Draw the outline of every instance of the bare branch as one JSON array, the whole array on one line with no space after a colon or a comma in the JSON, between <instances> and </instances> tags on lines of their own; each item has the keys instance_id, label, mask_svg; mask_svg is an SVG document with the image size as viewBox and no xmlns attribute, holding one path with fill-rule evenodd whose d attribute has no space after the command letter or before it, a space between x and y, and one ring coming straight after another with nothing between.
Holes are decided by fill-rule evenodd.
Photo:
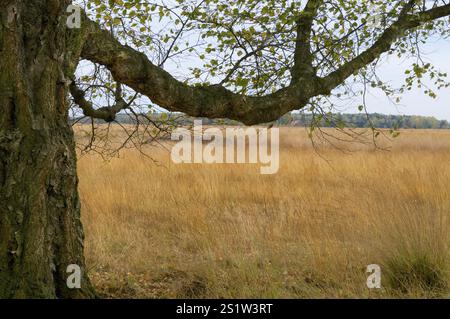
<instances>
[{"instance_id":1,"label":"bare branch","mask_svg":"<svg viewBox=\"0 0 450 319\"><path fill-rule=\"evenodd\" d=\"M75 103L83 110L83 114L92 118L101 119L109 123L114 121L117 114L121 111L129 107L130 103L125 102L122 97L122 91L121 86L122 85L118 84L115 94L116 102L113 106L109 107L104 107L95 109L90 101L86 100L84 91L78 88L73 80L70 86L70 91Z\"/></svg>"}]
</instances>

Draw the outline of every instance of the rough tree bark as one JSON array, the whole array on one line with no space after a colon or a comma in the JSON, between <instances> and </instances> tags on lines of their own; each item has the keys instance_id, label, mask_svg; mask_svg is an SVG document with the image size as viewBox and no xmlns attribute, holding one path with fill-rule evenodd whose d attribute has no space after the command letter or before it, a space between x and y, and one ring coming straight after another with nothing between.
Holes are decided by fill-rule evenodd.
<instances>
[{"instance_id":1,"label":"rough tree bark","mask_svg":"<svg viewBox=\"0 0 450 319\"><path fill-rule=\"evenodd\" d=\"M83 254L83 232L80 220L80 203L77 191L76 156L72 131L68 121L67 84L64 76L73 72L70 37L66 33L65 12L69 1L46 0L21 1L17 0L0 0L0 8L0 226L0 298L74 298L93 297L94 293L87 277L83 271L82 288L71 290L66 287L67 265L78 264L83 270L85 265Z\"/></svg>"}]
</instances>

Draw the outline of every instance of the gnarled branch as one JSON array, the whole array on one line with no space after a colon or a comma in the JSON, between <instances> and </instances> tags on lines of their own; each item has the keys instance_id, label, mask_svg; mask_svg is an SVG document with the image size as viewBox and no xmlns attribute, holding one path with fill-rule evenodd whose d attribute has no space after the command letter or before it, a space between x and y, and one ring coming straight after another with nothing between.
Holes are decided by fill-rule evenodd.
<instances>
[{"instance_id":1,"label":"gnarled branch","mask_svg":"<svg viewBox=\"0 0 450 319\"><path fill-rule=\"evenodd\" d=\"M249 96L235 93L220 85L191 86L176 79L160 67L152 63L145 54L119 42L108 31L101 29L97 23L85 18L87 36L81 53L81 57L106 67L117 81L148 97L152 102L170 111L181 112L191 116L214 118L227 118L239 121L249 125L274 121L287 112L306 106L312 97L323 95L329 95L333 89L340 85L350 76L371 63L391 48L392 44L408 31L428 22L450 15L450 5L444 5L411 15L409 5L415 1L408 1L396 22L386 29L375 43L371 47L324 78L320 78L310 70L313 57L310 51L310 39L312 24L323 1L319 0L309 0L299 22L292 82L286 87L266 96ZM110 119L110 110L101 110L106 115L98 114ZM87 112L93 112L92 108L86 107Z\"/></svg>"},{"instance_id":2,"label":"gnarled branch","mask_svg":"<svg viewBox=\"0 0 450 319\"><path fill-rule=\"evenodd\" d=\"M126 45L122 44L107 31L101 29L97 23L87 20L89 31L81 56L83 58L107 67L117 81L148 97L152 102L170 111L182 112L192 116L214 118L227 118L237 120L249 125L254 124L274 121L287 112L305 106L315 91L313 79L300 84L290 86L265 96L247 96L235 93L220 85L198 86L191 86L177 80L164 70L151 62L146 55Z\"/></svg>"},{"instance_id":3,"label":"gnarled branch","mask_svg":"<svg viewBox=\"0 0 450 319\"><path fill-rule=\"evenodd\" d=\"M77 87L74 80L70 85L70 91L75 103L83 110L83 114L90 117L103 120L109 123L114 121L118 113L123 110L129 107L131 103L127 103L122 97L121 85L118 83L115 94L115 98L116 100L114 105L109 107L104 107L95 109L90 101L86 100L84 91Z\"/></svg>"}]
</instances>

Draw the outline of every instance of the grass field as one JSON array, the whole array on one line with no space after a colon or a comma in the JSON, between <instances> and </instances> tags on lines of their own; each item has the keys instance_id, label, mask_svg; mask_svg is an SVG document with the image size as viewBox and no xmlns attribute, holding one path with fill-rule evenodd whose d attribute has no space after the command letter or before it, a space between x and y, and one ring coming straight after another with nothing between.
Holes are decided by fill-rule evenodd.
<instances>
[{"instance_id":1,"label":"grass field","mask_svg":"<svg viewBox=\"0 0 450 319\"><path fill-rule=\"evenodd\" d=\"M171 162L168 152L158 147L151 150L152 157L160 162L159 166L136 151L128 150L122 152L119 158L104 163L97 154L80 157L79 166L82 213L86 236L86 252L90 275L98 291L105 297L154 298L313 298L450 297L450 131L403 131L398 139L382 144L392 147L390 151L374 150L372 146L356 144L345 146L354 150L350 153L329 146L322 147L319 154L313 149L304 129L281 129L280 172L274 175L259 175L259 165L176 165ZM382 270L382 290L369 290L366 285L368 264L379 264Z\"/></svg>"}]
</instances>

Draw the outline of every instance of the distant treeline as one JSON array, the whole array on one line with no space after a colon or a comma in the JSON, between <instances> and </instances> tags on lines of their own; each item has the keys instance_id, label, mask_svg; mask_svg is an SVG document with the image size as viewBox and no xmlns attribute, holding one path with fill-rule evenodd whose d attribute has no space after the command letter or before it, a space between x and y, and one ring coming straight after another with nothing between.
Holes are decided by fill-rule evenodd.
<instances>
[{"instance_id":1,"label":"distant treeline","mask_svg":"<svg viewBox=\"0 0 450 319\"><path fill-rule=\"evenodd\" d=\"M369 114L334 114L326 116L321 116L302 113L288 113L274 123L278 126L307 127L313 123L317 127L336 127L343 126L357 128L367 128L371 127L393 129L450 129L450 123L445 120L439 120L433 117L417 116L386 115L377 113ZM177 113L154 113L140 117L139 122L146 122L149 120L160 123L171 123L171 125L189 125L193 124L194 118ZM204 125L240 125L239 122L224 119L214 120L201 118ZM116 121L122 124L132 124L136 123L136 118L123 114L117 114ZM91 123L88 118L78 121L82 123ZM99 124L103 121L95 121Z\"/></svg>"},{"instance_id":2,"label":"distant treeline","mask_svg":"<svg viewBox=\"0 0 450 319\"><path fill-rule=\"evenodd\" d=\"M312 123L315 123L315 126L324 127L334 127L344 124L349 127L362 128L374 127L376 128L399 129L450 129L450 123L445 120L439 120L433 117L419 116L383 115L385 114L372 113L374 114L334 114L330 117L325 116L321 117L315 116L311 114L287 114L280 119L277 124L282 126L286 125L291 126L308 126Z\"/></svg>"},{"instance_id":3,"label":"distant treeline","mask_svg":"<svg viewBox=\"0 0 450 319\"><path fill-rule=\"evenodd\" d=\"M370 127L392 129L450 129L450 123L445 120L439 120L433 117L417 116L386 115L377 113L369 114L333 114L330 116L323 116L301 113L288 113L278 120L274 125L281 126L304 127L311 126L312 122L316 127L336 127L343 126L357 128L368 128ZM208 125L220 124L235 125L239 125L238 122L226 120L217 120L203 119L203 124ZM190 123L194 120L191 118L186 119Z\"/></svg>"}]
</instances>

